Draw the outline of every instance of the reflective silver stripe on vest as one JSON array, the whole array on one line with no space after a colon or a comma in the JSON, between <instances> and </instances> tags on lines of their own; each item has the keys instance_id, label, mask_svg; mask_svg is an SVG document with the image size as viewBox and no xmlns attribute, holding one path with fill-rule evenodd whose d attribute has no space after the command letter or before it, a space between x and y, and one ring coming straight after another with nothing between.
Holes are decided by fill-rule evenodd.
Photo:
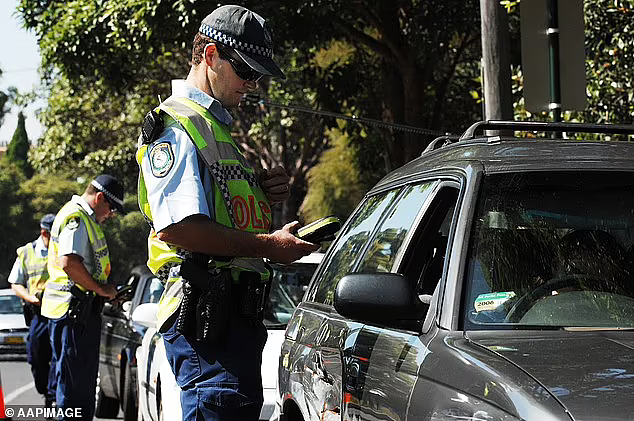
<instances>
[{"instance_id":1,"label":"reflective silver stripe on vest","mask_svg":"<svg viewBox=\"0 0 634 421\"><path fill-rule=\"evenodd\" d=\"M46 285L46 289L49 289L59 291L64 291L68 292L74 284L73 282L69 280L68 283L63 284L55 283L51 281L47 282Z\"/></svg>"}]
</instances>

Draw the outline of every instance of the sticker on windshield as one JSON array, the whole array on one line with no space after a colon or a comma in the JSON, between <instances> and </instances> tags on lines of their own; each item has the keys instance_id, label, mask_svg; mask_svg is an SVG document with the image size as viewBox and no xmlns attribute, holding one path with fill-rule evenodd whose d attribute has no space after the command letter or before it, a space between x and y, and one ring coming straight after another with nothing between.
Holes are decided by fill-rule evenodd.
<instances>
[{"instance_id":1,"label":"sticker on windshield","mask_svg":"<svg viewBox=\"0 0 634 421\"><path fill-rule=\"evenodd\" d=\"M476 312L495 310L496 309L507 301L514 297L515 297L515 292L501 292L481 294L476 298L474 305Z\"/></svg>"}]
</instances>

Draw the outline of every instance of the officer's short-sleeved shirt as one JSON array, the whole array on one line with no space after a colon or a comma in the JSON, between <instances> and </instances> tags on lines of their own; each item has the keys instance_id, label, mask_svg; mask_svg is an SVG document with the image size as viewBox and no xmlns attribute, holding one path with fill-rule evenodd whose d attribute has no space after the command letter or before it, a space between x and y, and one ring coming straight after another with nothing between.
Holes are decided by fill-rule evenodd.
<instances>
[{"instance_id":1,"label":"officer's short-sleeved shirt","mask_svg":"<svg viewBox=\"0 0 634 421\"><path fill-rule=\"evenodd\" d=\"M8 283L13 284L21 285L27 288L27 272L26 268L23 263L22 259L18 256L15 261L11 271L8 278ZM45 245L43 240L41 236L35 240L35 253L37 257L45 258L48 254L48 249ZM29 243L25 246L31 247L31 243Z\"/></svg>"},{"instance_id":2,"label":"officer's short-sleeved shirt","mask_svg":"<svg viewBox=\"0 0 634 421\"><path fill-rule=\"evenodd\" d=\"M205 170L197 156L196 147L187 134L177 122L166 125L159 138L148 147L141 163L141 169L146 187L148 200L152 215L154 230L157 232L192 215L201 214L214 219L213 183L211 175ZM183 80L173 80L172 85L172 96L188 98L209 110L211 114L223 124L231 125L232 117L220 102Z\"/></svg>"},{"instance_id":3,"label":"officer's short-sleeved shirt","mask_svg":"<svg viewBox=\"0 0 634 421\"><path fill-rule=\"evenodd\" d=\"M94 255L90 240L88 233L88 229L82 219L78 218L78 224L68 224L63 228L58 237L58 256L74 254L79 256L83 259L83 263L88 272L92 273L95 268ZM86 213L96 222L95 213L86 201L80 196L74 195L70 201L81 206Z\"/></svg>"}]
</instances>

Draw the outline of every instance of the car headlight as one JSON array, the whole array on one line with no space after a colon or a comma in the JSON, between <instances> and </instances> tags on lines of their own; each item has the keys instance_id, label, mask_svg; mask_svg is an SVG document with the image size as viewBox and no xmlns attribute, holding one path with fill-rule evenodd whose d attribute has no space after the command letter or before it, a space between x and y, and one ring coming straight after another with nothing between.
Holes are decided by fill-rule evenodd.
<instances>
[{"instance_id":1,"label":"car headlight","mask_svg":"<svg viewBox=\"0 0 634 421\"><path fill-rule=\"evenodd\" d=\"M500 409L481 400L460 393L455 396L449 398L441 405L437 405L437 409L432 412L430 419L432 421L520 421L516 417Z\"/></svg>"}]
</instances>

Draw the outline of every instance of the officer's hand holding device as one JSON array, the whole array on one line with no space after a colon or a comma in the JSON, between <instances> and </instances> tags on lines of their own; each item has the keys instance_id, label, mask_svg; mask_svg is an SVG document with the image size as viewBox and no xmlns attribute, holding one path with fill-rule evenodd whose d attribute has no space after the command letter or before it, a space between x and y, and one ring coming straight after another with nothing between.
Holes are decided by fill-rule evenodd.
<instances>
[{"instance_id":1,"label":"officer's hand holding device","mask_svg":"<svg viewBox=\"0 0 634 421\"><path fill-rule=\"evenodd\" d=\"M112 301L126 301L131 300L134 294L134 286L130 285L119 285L117 286L116 287L116 294Z\"/></svg>"},{"instance_id":2,"label":"officer's hand holding device","mask_svg":"<svg viewBox=\"0 0 634 421\"><path fill-rule=\"evenodd\" d=\"M325 241L330 241L334 240L336 232L341 228L341 224L338 218L334 216L329 216L313 222L297 230L296 235L301 239L315 244Z\"/></svg>"}]
</instances>

